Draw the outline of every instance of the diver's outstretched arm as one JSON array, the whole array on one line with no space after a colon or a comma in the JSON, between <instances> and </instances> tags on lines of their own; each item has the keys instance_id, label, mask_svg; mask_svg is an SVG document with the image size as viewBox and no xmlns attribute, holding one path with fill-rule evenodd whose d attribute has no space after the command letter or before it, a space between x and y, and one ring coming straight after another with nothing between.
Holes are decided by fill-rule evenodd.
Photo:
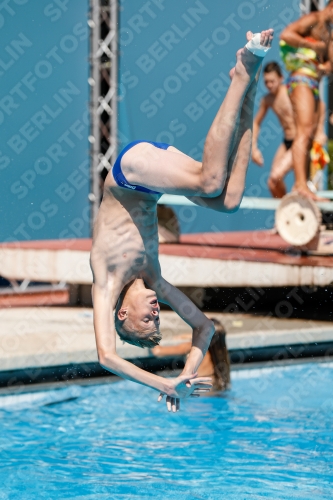
<instances>
[{"instance_id":1,"label":"diver's outstretched arm","mask_svg":"<svg viewBox=\"0 0 333 500\"><path fill-rule=\"evenodd\" d=\"M211 379L206 377L198 377L195 372L183 374L175 378L165 378L146 371L123 359L117 355L115 344L116 344L116 333L113 318L113 308L109 306L112 302L112 294L110 288L106 287L101 287L95 284L92 289L94 308L94 325L98 355L99 361L102 367L120 377L149 387L158 391L162 394L167 396L167 406L169 411L179 409L179 400L191 396L198 396L202 392L211 388Z\"/></svg>"},{"instance_id":2,"label":"diver's outstretched arm","mask_svg":"<svg viewBox=\"0 0 333 500\"><path fill-rule=\"evenodd\" d=\"M215 331L213 322L206 317L200 310L185 294L162 278L155 284L155 288L157 295L159 301L168 305L192 328L192 346L182 374L191 374L196 372L202 361L208 349L212 337Z\"/></svg>"}]
</instances>

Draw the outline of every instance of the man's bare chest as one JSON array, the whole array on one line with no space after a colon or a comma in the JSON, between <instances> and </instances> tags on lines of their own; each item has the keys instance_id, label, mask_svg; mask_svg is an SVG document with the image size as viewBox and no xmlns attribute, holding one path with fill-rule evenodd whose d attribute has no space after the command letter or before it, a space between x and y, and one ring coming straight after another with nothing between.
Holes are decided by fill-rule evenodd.
<instances>
[{"instance_id":1,"label":"man's bare chest","mask_svg":"<svg viewBox=\"0 0 333 500\"><path fill-rule=\"evenodd\" d=\"M328 49L329 42L331 41L331 37L332 35L330 26L326 23L318 22L316 25L311 28L309 33L308 36L312 37L316 40L321 41L325 43Z\"/></svg>"},{"instance_id":2,"label":"man's bare chest","mask_svg":"<svg viewBox=\"0 0 333 500\"><path fill-rule=\"evenodd\" d=\"M292 105L286 89L285 88L281 88L278 95L271 98L270 103L269 103L273 111L277 116L280 122L285 122L293 119L293 114Z\"/></svg>"},{"instance_id":3,"label":"man's bare chest","mask_svg":"<svg viewBox=\"0 0 333 500\"><path fill-rule=\"evenodd\" d=\"M277 102L273 102L272 109L277 116L280 121L282 122L289 121L293 117L291 104L286 100L288 99L282 99Z\"/></svg>"}]
</instances>

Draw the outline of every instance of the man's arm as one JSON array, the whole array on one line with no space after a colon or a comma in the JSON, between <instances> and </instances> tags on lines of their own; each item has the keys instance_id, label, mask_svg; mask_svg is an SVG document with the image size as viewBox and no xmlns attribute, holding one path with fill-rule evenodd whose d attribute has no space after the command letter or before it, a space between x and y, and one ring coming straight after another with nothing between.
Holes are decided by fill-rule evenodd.
<instances>
[{"instance_id":1,"label":"man's arm","mask_svg":"<svg viewBox=\"0 0 333 500\"><path fill-rule=\"evenodd\" d=\"M327 61L321 64L319 64L318 68L321 72L321 76L326 76L332 73L333 71L333 32L331 35L331 39L328 46L327 57Z\"/></svg>"},{"instance_id":2,"label":"man's arm","mask_svg":"<svg viewBox=\"0 0 333 500\"><path fill-rule=\"evenodd\" d=\"M253 162L254 162L260 166L263 166L264 160L261 152L259 149L257 144L260 131L260 127L262 122L265 117L268 110L269 106L265 97L263 97L260 102L260 105L257 113L254 119L253 124L252 148L252 158Z\"/></svg>"},{"instance_id":3,"label":"man's arm","mask_svg":"<svg viewBox=\"0 0 333 500\"><path fill-rule=\"evenodd\" d=\"M286 28L282 31L280 35L280 39L285 41L289 45L296 48L301 47L313 49L318 55L323 55L326 49L326 44L322 41L312 41L305 38L305 37L310 35L312 28L318 23L317 13L310 13L310 14L303 16L294 22L286 26Z\"/></svg>"},{"instance_id":4,"label":"man's arm","mask_svg":"<svg viewBox=\"0 0 333 500\"><path fill-rule=\"evenodd\" d=\"M208 349L210 342L215 330L213 322L206 317L185 294L162 278L161 279L156 290L158 298L161 302L165 303L171 307L192 329L192 346L189 354L182 374L187 375L195 373L200 365Z\"/></svg>"}]
</instances>

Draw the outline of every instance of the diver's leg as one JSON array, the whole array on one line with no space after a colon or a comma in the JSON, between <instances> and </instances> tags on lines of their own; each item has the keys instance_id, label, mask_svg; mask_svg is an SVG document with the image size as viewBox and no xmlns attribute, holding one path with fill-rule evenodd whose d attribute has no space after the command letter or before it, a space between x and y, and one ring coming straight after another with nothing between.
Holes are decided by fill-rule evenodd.
<instances>
[{"instance_id":1,"label":"diver's leg","mask_svg":"<svg viewBox=\"0 0 333 500\"><path fill-rule=\"evenodd\" d=\"M237 130L244 99L263 59L254 55L244 47L237 52L237 61L233 78L224 100L211 126L206 139L202 163L196 161L184 154L180 154L174 147L165 151L146 143L138 144L124 154L122 161L122 168L129 183L142 185L156 191L173 194L183 194L189 196L200 195L210 197L219 196L223 191L229 172L228 167L235 143L235 134ZM262 31L261 44L268 48L271 44L273 30ZM251 39L252 35L250 32L246 35Z\"/></svg>"},{"instance_id":2,"label":"diver's leg","mask_svg":"<svg viewBox=\"0 0 333 500\"><path fill-rule=\"evenodd\" d=\"M243 194L245 186L245 179L247 170L251 155L253 118L253 111L259 73L253 81L246 94L241 109L239 123L234 135L233 148L228 160L225 185L220 195L213 198L196 197L190 198L195 204L223 212L233 212L237 210L240 204ZM230 76L233 77L233 71Z\"/></svg>"},{"instance_id":3,"label":"diver's leg","mask_svg":"<svg viewBox=\"0 0 333 500\"><path fill-rule=\"evenodd\" d=\"M202 171L203 183L208 186L208 191L214 197L221 195L225 187L226 181L230 179L230 171L233 169L229 162L233 163L236 155L234 151L243 150L239 147L241 142L248 143L249 135L253 135L248 131L253 127L249 125L248 117L253 114L253 100L252 98L253 90L256 86L255 77L263 59L254 62L254 55L245 49L241 49L237 54L237 62L235 68L231 73L232 81L227 94L211 126L206 139L204 149ZM250 154L251 145L247 148L243 148L244 153ZM253 35L248 34L248 40Z\"/></svg>"}]
</instances>

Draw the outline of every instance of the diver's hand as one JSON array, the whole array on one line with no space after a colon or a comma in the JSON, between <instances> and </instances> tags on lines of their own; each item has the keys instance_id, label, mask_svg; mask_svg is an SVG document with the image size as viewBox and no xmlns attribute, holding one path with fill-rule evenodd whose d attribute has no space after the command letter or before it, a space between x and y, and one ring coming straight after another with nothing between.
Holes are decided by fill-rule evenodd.
<instances>
[{"instance_id":1,"label":"diver's hand","mask_svg":"<svg viewBox=\"0 0 333 500\"><path fill-rule=\"evenodd\" d=\"M257 148L253 148L252 153L252 161L261 167L264 163L264 160L261 151Z\"/></svg>"},{"instance_id":2,"label":"diver's hand","mask_svg":"<svg viewBox=\"0 0 333 500\"><path fill-rule=\"evenodd\" d=\"M204 393L210 391L212 384L212 379L209 377L197 377L197 373L190 375L181 375L169 381L170 382L167 394L161 393L158 398L158 403L162 400L164 395L166 395L166 403L168 411L172 411L175 412L180 410L180 400L189 397L199 397L201 393Z\"/></svg>"}]
</instances>

